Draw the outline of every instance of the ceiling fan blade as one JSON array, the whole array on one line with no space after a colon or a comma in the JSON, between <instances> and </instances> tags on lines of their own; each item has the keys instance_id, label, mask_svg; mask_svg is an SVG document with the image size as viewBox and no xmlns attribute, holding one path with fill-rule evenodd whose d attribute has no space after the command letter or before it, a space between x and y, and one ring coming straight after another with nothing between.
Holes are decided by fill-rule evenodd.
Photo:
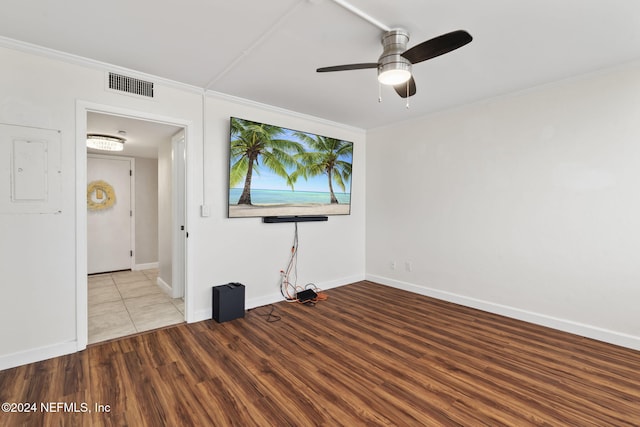
<instances>
[{"instance_id":1,"label":"ceiling fan blade","mask_svg":"<svg viewBox=\"0 0 640 427\"><path fill-rule=\"evenodd\" d=\"M421 43L409 49L400 55L407 59L413 64L415 64L444 54L466 45L472 41L472 36L467 32L463 30L459 30L444 34Z\"/></svg>"},{"instance_id":2,"label":"ceiling fan blade","mask_svg":"<svg viewBox=\"0 0 640 427\"><path fill-rule=\"evenodd\" d=\"M363 69L376 68L378 67L378 63L359 63L357 64L351 64L334 66L318 68L316 72L326 72L343 71Z\"/></svg>"},{"instance_id":3,"label":"ceiling fan blade","mask_svg":"<svg viewBox=\"0 0 640 427\"><path fill-rule=\"evenodd\" d=\"M394 88L400 97L405 98L412 96L416 94L416 86L415 81L413 77L412 77L406 82L398 85L394 85ZM408 89L407 87L408 84Z\"/></svg>"}]
</instances>

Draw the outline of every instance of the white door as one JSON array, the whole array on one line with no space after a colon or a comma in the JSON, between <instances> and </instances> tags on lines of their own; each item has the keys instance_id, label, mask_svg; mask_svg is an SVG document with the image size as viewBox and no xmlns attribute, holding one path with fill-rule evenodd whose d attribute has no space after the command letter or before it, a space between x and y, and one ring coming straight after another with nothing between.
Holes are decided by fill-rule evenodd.
<instances>
[{"instance_id":1,"label":"white door","mask_svg":"<svg viewBox=\"0 0 640 427\"><path fill-rule=\"evenodd\" d=\"M131 183L132 159L126 158L95 156L89 155L87 159L87 226L88 274L131 269L132 263L132 237L131 228L132 220L131 197Z\"/></svg>"}]
</instances>

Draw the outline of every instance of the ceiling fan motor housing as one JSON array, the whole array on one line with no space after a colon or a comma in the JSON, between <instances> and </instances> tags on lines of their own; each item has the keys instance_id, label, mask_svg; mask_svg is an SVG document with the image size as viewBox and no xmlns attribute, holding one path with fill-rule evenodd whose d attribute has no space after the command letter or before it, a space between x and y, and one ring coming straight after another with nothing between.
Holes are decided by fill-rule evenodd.
<instances>
[{"instance_id":1,"label":"ceiling fan motor housing","mask_svg":"<svg viewBox=\"0 0 640 427\"><path fill-rule=\"evenodd\" d=\"M407 46L409 39L409 35L405 30L399 29L394 29L385 33L382 38L383 52L378 61L378 76L381 83L393 85L404 82L410 78L411 74L411 62L407 59L400 55L407 50ZM397 78L401 79L400 81L394 80Z\"/></svg>"}]
</instances>

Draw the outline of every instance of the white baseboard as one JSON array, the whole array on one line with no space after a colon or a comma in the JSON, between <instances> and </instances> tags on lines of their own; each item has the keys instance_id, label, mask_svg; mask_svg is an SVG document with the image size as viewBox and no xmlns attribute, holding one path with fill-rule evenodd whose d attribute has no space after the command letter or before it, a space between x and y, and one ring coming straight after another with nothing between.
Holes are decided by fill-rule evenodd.
<instances>
[{"instance_id":1,"label":"white baseboard","mask_svg":"<svg viewBox=\"0 0 640 427\"><path fill-rule=\"evenodd\" d=\"M430 288L377 275L367 275L366 280L446 301L531 323L589 338L640 351L640 337L630 335L568 320L528 311L487 301Z\"/></svg>"},{"instance_id":2,"label":"white baseboard","mask_svg":"<svg viewBox=\"0 0 640 427\"><path fill-rule=\"evenodd\" d=\"M252 298L245 300L245 309L248 310L284 301L284 297L278 292L276 292L271 294ZM318 283L315 284L320 290L325 290L364 280L364 275L358 275L356 276L351 276L336 280ZM212 308L208 307L207 309L198 310L193 317L193 322L195 322L212 319Z\"/></svg>"},{"instance_id":3,"label":"white baseboard","mask_svg":"<svg viewBox=\"0 0 640 427\"><path fill-rule=\"evenodd\" d=\"M48 359L73 353L79 351L77 341L70 341L72 342L67 342L14 353L2 356L0 356L0 371L11 368Z\"/></svg>"},{"instance_id":4,"label":"white baseboard","mask_svg":"<svg viewBox=\"0 0 640 427\"><path fill-rule=\"evenodd\" d=\"M163 292L164 292L169 296L173 298L172 293L173 291L171 286L167 283L160 277L158 275L156 282Z\"/></svg>"},{"instance_id":5,"label":"white baseboard","mask_svg":"<svg viewBox=\"0 0 640 427\"><path fill-rule=\"evenodd\" d=\"M355 275L342 278L335 280L322 282L320 283L316 283L319 289L323 290L327 290L333 288L342 286L360 281L365 280L365 275L363 274L361 275Z\"/></svg>"},{"instance_id":6,"label":"white baseboard","mask_svg":"<svg viewBox=\"0 0 640 427\"><path fill-rule=\"evenodd\" d=\"M151 263L135 264L133 268L133 271L138 271L159 268L159 264L158 262L155 262Z\"/></svg>"},{"instance_id":7,"label":"white baseboard","mask_svg":"<svg viewBox=\"0 0 640 427\"><path fill-rule=\"evenodd\" d=\"M245 310L249 310L255 308L283 301L285 300L279 292L274 294L268 295L256 298L246 299L245 302ZM207 308L198 310L191 319L188 323L203 321L212 319L213 315L212 306Z\"/></svg>"},{"instance_id":8,"label":"white baseboard","mask_svg":"<svg viewBox=\"0 0 640 427\"><path fill-rule=\"evenodd\" d=\"M64 355L74 353L80 350L76 341L72 341L15 353L2 356L0 356L0 370L7 369ZM285 300L279 292L275 292L271 294L249 299L245 301L245 307L247 310L283 301ZM357 275L331 281L316 283L319 289L325 290L360 281L365 279L364 275ZM189 323L212 319L212 309L210 305L209 307L196 311L192 317L191 315ZM165 281L158 277L157 284L164 292L171 296L172 288Z\"/></svg>"}]
</instances>

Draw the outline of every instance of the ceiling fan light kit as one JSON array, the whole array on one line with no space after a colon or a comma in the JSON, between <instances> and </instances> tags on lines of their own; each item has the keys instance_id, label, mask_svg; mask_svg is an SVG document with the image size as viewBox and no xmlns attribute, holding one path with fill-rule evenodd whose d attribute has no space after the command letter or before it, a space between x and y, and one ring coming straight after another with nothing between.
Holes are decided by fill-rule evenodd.
<instances>
[{"instance_id":1,"label":"ceiling fan light kit","mask_svg":"<svg viewBox=\"0 0 640 427\"><path fill-rule=\"evenodd\" d=\"M397 29L386 32L382 38L383 52L378 61L378 80L381 84L393 86L404 83L411 78L411 62L400 55L406 51L406 47L409 40L409 36L407 32L401 29Z\"/></svg>"},{"instance_id":2,"label":"ceiling fan light kit","mask_svg":"<svg viewBox=\"0 0 640 427\"><path fill-rule=\"evenodd\" d=\"M377 68L378 72L378 80L380 84L393 86L396 92L401 97L405 99L416 94L416 85L412 73L412 65L434 58L464 46L472 41L472 36L464 30L453 31L425 41L407 50L409 38L408 32L402 29L390 29L349 4L343 0L332 0L348 10L372 23L385 31L382 37L383 52L376 63L358 63L318 68L316 72L330 72Z\"/></svg>"}]
</instances>

